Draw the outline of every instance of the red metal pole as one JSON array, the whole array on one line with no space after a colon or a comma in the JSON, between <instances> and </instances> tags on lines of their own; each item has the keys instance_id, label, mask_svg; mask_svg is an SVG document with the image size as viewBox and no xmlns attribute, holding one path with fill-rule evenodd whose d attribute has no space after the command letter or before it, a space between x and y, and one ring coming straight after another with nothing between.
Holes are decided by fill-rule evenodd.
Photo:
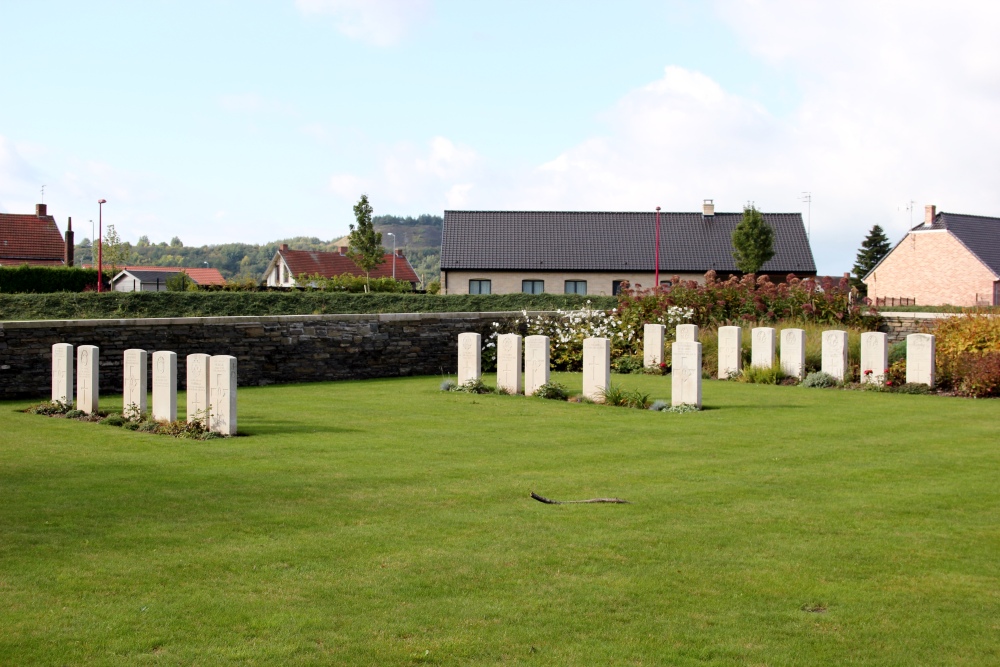
<instances>
[{"instance_id":1,"label":"red metal pole","mask_svg":"<svg viewBox=\"0 0 1000 667\"><path fill-rule=\"evenodd\" d=\"M102 211L103 203L106 203L106 200L102 199L98 201L99 205L99 225L98 229L99 235L98 260L98 286L97 291L102 293L103 271L102 257L103 253L102 230Z\"/></svg>"},{"instance_id":2,"label":"red metal pole","mask_svg":"<svg viewBox=\"0 0 1000 667\"><path fill-rule=\"evenodd\" d=\"M656 206L656 225L655 258L655 289L659 290L660 285L659 274L660 235L660 207Z\"/></svg>"}]
</instances>

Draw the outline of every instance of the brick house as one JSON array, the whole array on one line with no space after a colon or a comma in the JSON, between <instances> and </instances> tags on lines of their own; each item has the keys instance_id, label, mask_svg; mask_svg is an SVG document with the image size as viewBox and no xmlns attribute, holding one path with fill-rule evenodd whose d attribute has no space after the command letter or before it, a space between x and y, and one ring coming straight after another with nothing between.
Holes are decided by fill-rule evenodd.
<instances>
[{"instance_id":1,"label":"brick house","mask_svg":"<svg viewBox=\"0 0 1000 667\"><path fill-rule=\"evenodd\" d=\"M0 266L14 267L26 264L34 266L73 266L73 234L71 226L71 219L64 239L53 216L47 214L47 204L37 204L35 214L14 214L0 213Z\"/></svg>"},{"instance_id":2,"label":"brick house","mask_svg":"<svg viewBox=\"0 0 1000 667\"><path fill-rule=\"evenodd\" d=\"M296 287L296 278L305 275L319 275L325 278L332 278L346 274L363 277L365 273L347 256L348 246L340 246L337 252L292 250L286 244L282 244L264 272L263 283L269 286ZM370 272L370 278L391 278L395 275L396 280L410 282L415 289L420 280L404 255L401 248L394 253L385 253L384 262Z\"/></svg>"},{"instance_id":3,"label":"brick house","mask_svg":"<svg viewBox=\"0 0 1000 667\"><path fill-rule=\"evenodd\" d=\"M449 294L539 292L615 295L624 283L650 288L655 284L656 213L652 212L526 212L504 211L445 211L442 235L441 270L442 291ZM706 200L701 212L668 212L660 214L659 274L661 284L667 284L675 274L682 279L703 282L705 273L713 269L723 278L740 274L732 254L731 236L743 213L716 213L712 200ZM782 282L790 272L802 277L816 276L816 267L800 213L766 213L763 217L775 232L774 255L759 272Z\"/></svg>"},{"instance_id":4,"label":"brick house","mask_svg":"<svg viewBox=\"0 0 1000 667\"><path fill-rule=\"evenodd\" d=\"M953 305L957 306L1000 305L1000 218L937 212L935 206L927 205L924 222L912 229L863 279L871 299L913 298L917 305Z\"/></svg>"}]
</instances>

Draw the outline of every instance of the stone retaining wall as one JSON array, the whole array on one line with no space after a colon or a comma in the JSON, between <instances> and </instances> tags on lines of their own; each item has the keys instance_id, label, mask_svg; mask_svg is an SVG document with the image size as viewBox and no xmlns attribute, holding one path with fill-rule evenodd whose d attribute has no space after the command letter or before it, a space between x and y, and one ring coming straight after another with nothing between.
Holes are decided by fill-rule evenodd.
<instances>
[{"instance_id":1,"label":"stone retaining wall","mask_svg":"<svg viewBox=\"0 0 1000 667\"><path fill-rule=\"evenodd\" d=\"M176 351L178 358L178 388L186 385L185 355L193 353L228 354L238 358L238 381L241 386L286 383L455 373L457 366L457 334L467 331L488 335L492 322L521 313L423 313L413 314L315 315L293 316L99 320L64 320L0 322L0 399L49 396L53 343L90 344L100 347L100 392L119 395L122 391L123 353L128 348L146 349L149 353L160 350Z\"/></svg>"},{"instance_id":2,"label":"stone retaining wall","mask_svg":"<svg viewBox=\"0 0 1000 667\"><path fill-rule=\"evenodd\" d=\"M884 322L880 330L888 334L888 342L892 343L905 340L906 336L910 334L927 332L935 326L938 320L956 316L956 313L883 312L882 315Z\"/></svg>"}]
</instances>

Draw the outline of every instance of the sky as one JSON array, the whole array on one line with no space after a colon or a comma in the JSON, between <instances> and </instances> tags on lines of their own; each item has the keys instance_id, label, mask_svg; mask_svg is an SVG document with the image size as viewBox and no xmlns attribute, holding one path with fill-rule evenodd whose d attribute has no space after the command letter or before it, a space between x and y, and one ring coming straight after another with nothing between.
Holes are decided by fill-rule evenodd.
<instances>
[{"instance_id":1,"label":"sky","mask_svg":"<svg viewBox=\"0 0 1000 667\"><path fill-rule=\"evenodd\" d=\"M739 211L749 201L765 212L802 212L821 275L849 272L861 242L876 223L895 241L922 218L926 203L950 212L1000 217L1000 2L748 0L486 1L466 0L0 0L0 212L31 212L42 197L63 228L71 215L78 238L90 236L103 197L103 218L126 240L168 241L176 235L187 245L267 241L301 235L332 239L347 232L358 196L367 193L377 215L442 214L445 209L519 210L696 211L710 198L718 211Z\"/></svg>"}]
</instances>

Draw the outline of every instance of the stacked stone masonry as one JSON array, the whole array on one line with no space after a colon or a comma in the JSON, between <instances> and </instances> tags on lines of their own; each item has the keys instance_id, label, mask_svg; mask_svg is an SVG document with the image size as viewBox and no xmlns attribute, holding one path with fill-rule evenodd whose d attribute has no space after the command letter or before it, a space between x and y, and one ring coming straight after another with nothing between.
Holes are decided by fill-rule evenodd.
<instances>
[{"instance_id":1,"label":"stacked stone masonry","mask_svg":"<svg viewBox=\"0 0 1000 667\"><path fill-rule=\"evenodd\" d=\"M457 367L457 338L461 332L478 332L486 337L494 320L517 317L521 313L424 313L416 314L314 315L295 316L0 322L0 399L49 397L51 390L52 344L95 345L100 348L100 393L121 394L124 350L132 348L148 350L150 360L154 351L171 350L182 360L189 354L233 355L238 359L238 386L406 376L455 374ZM186 363L177 364L177 386L186 385Z\"/></svg>"}]
</instances>

